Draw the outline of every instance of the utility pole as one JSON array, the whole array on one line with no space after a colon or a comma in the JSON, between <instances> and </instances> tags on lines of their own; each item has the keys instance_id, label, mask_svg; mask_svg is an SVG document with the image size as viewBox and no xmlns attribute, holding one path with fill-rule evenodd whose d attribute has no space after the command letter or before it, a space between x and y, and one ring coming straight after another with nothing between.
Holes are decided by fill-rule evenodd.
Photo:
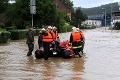
<instances>
[{"instance_id":1,"label":"utility pole","mask_svg":"<svg viewBox=\"0 0 120 80\"><path fill-rule=\"evenodd\" d=\"M105 19L105 31L106 29L106 8L101 8L104 9Z\"/></svg>"},{"instance_id":2,"label":"utility pole","mask_svg":"<svg viewBox=\"0 0 120 80\"><path fill-rule=\"evenodd\" d=\"M112 28L113 18L112 15L113 7L112 3L113 5L112 0L111 1L111 31L112 33Z\"/></svg>"},{"instance_id":3,"label":"utility pole","mask_svg":"<svg viewBox=\"0 0 120 80\"><path fill-rule=\"evenodd\" d=\"M35 7L36 3L35 5L35 0L30 0L30 11L32 18L32 26L34 26L33 23L33 15L36 14L36 5Z\"/></svg>"}]
</instances>

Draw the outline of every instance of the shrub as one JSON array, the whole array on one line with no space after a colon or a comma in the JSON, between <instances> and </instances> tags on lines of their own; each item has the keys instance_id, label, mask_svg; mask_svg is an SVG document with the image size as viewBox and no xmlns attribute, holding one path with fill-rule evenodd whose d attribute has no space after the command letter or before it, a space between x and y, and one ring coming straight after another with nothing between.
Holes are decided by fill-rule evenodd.
<instances>
[{"instance_id":1,"label":"shrub","mask_svg":"<svg viewBox=\"0 0 120 80\"><path fill-rule=\"evenodd\" d=\"M0 35L0 43L7 43L10 39L10 37L11 33L7 31L3 32L1 32Z\"/></svg>"},{"instance_id":2,"label":"shrub","mask_svg":"<svg viewBox=\"0 0 120 80\"><path fill-rule=\"evenodd\" d=\"M70 32L71 31L73 26L69 26L65 25L63 26L61 26L60 29L60 33L66 32Z\"/></svg>"},{"instance_id":3,"label":"shrub","mask_svg":"<svg viewBox=\"0 0 120 80\"><path fill-rule=\"evenodd\" d=\"M13 40L17 40L26 38L26 34L28 30L27 29L25 30L9 30L9 31L11 34L11 39ZM35 36L38 36L39 35L39 31L42 29L34 29L33 33L34 33Z\"/></svg>"},{"instance_id":4,"label":"shrub","mask_svg":"<svg viewBox=\"0 0 120 80\"><path fill-rule=\"evenodd\" d=\"M10 27L6 27L6 31L13 30L17 29L16 28L16 26L12 26Z\"/></svg>"},{"instance_id":5,"label":"shrub","mask_svg":"<svg viewBox=\"0 0 120 80\"><path fill-rule=\"evenodd\" d=\"M114 27L117 31L118 30L120 29L120 22L116 22Z\"/></svg>"},{"instance_id":6,"label":"shrub","mask_svg":"<svg viewBox=\"0 0 120 80\"><path fill-rule=\"evenodd\" d=\"M11 36L12 41L13 40L17 40L26 38L26 36L27 30L10 30Z\"/></svg>"},{"instance_id":7,"label":"shrub","mask_svg":"<svg viewBox=\"0 0 120 80\"><path fill-rule=\"evenodd\" d=\"M36 29L36 36L38 36L41 29Z\"/></svg>"}]
</instances>

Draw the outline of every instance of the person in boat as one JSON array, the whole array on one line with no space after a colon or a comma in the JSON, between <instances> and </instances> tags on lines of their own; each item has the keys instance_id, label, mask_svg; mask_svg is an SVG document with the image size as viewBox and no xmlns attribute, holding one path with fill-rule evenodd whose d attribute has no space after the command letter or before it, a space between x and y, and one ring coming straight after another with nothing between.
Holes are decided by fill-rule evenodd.
<instances>
[{"instance_id":1,"label":"person in boat","mask_svg":"<svg viewBox=\"0 0 120 80\"><path fill-rule=\"evenodd\" d=\"M58 36L58 32L56 27L54 25L53 30L53 39L56 40Z\"/></svg>"},{"instance_id":2,"label":"person in boat","mask_svg":"<svg viewBox=\"0 0 120 80\"><path fill-rule=\"evenodd\" d=\"M78 28L76 28L77 30L80 34L81 38L81 43L82 47L81 50L83 54L83 52L85 41L85 37L83 32ZM80 48L79 51L80 53Z\"/></svg>"},{"instance_id":3,"label":"person in boat","mask_svg":"<svg viewBox=\"0 0 120 80\"><path fill-rule=\"evenodd\" d=\"M39 33L38 40L39 50L42 46L43 48L42 39L43 39L42 32L46 31L45 30L43 27Z\"/></svg>"},{"instance_id":4,"label":"person in boat","mask_svg":"<svg viewBox=\"0 0 120 80\"><path fill-rule=\"evenodd\" d=\"M34 48L34 38L33 27L31 26L27 32L26 34L27 38L26 44L28 44L29 52L28 50L27 56L33 55L32 54L32 52Z\"/></svg>"},{"instance_id":5,"label":"person in boat","mask_svg":"<svg viewBox=\"0 0 120 80\"><path fill-rule=\"evenodd\" d=\"M50 26L48 26L47 30L46 30L43 32L42 33L43 39L42 39L44 51L44 60L48 60L49 55L50 51L50 44L53 43L52 29L52 27Z\"/></svg>"},{"instance_id":6,"label":"person in boat","mask_svg":"<svg viewBox=\"0 0 120 80\"><path fill-rule=\"evenodd\" d=\"M52 31L53 35L53 39L55 43L52 45L55 52L60 43L60 40L58 34L57 28L54 26L53 29L53 33Z\"/></svg>"},{"instance_id":7,"label":"person in boat","mask_svg":"<svg viewBox=\"0 0 120 80\"><path fill-rule=\"evenodd\" d=\"M79 53L79 48L81 48L81 38L80 34L77 30L76 27L73 27L72 30L70 37L70 43L72 43L72 47L75 54L75 57L81 57L81 55Z\"/></svg>"}]
</instances>

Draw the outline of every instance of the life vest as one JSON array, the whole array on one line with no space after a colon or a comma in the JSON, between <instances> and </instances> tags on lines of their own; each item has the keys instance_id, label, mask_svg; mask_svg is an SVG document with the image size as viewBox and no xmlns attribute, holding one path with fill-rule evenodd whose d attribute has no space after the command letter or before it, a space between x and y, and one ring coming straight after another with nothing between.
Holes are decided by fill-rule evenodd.
<instances>
[{"instance_id":1,"label":"life vest","mask_svg":"<svg viewBox=\"0 0 120 80\"><path fill-rule=\"evenodd\" d=\"M84 33L81 31L79 31L81 36L81 40L84 40Z\"/></svg>"},{"instance_id":2,"label":"life vest","mask_svg":"<svg viewBox=\"0 0 120 80\"><path fill-rule=\"evenodd\" d=\"M66 47L67 44L68 46L69 41L68 40L60 42L59 46L62 47Z\"/></svg>"},{"instance_id":3,"label":"life vest","mask_svg":"<svg viewBox=\"0 0 120 80\"><path fill-rule=\"evenodd\" d=\"M52 34L50 32L46 31L48 34L48 36L43 36L43 40L41 41L46 42L52 42L53 40Z\"/></svg>"},{"instance_id":4,"label":"life vest","mask_svg":"<svg viewBox=\"0 0 120 80\"><path fill-rule=\"evenodd\" d=\"M73 41L71 42L77 42L81 41L81 37L79 32L73 32L71 33L73 37Z\"/></svg>"},{"instance_id":5,"label":"life vest","mask_svg":"<svg viewBox=\"0 0 120 80\"><path fill-rule=\"evenodd\" d=\"M53 32L55 31L51 32L53 33L53 39L56 40L58 36L58 32L57 31Z\"/></svg>"}]
</instances>

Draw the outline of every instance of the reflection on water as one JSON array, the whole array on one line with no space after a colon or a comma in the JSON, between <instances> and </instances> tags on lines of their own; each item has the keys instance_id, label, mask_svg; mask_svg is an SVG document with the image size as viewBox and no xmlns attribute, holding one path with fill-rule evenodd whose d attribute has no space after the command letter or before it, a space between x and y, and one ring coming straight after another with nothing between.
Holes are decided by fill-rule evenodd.
<instances>
[{"instance_id":1,"label":"reflection on water","mask_svg":"<svg viewBox=\"0 0 120 80\"><path fill-rule=\"evenodd\" d=\"M25 40L12 41L8 44L0 44L0 80L120 80L120 74L119 70L120 66L119 64L120 60L120 36L119 31L112 31L112 32L108 30L104 31L101 27L100 29L86 30L82 31L85 33L86 40L85 43L84 56L81 58L74 58L70 59L56 58L58 57L53 58L49 58L48 62L43 59L35 59L33 51L33 55L29 57L26 56L28 48L26 44L25 45ZM59 34L61 41L65 40L69 40L70 33L63 33ZM36 42L34 51L38 48L37 41L37 36L35 39Z\"/></svg>"}]
</instances>

